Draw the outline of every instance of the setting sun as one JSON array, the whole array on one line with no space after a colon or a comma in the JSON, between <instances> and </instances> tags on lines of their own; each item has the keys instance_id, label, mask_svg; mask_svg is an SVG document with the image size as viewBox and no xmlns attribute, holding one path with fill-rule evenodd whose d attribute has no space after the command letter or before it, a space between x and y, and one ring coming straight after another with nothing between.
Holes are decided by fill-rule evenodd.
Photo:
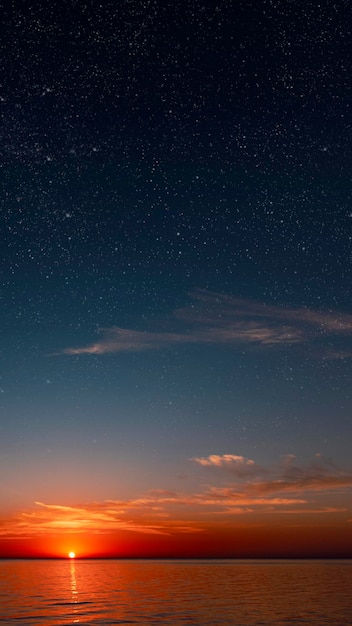
<instances>
[{"instance_id":1,"label":"setting sun","mask_svg":"<svg viewBox=\"0 0 352 626\"><path fill-rule=\"evenodd\" d=\"M69 558L74 559L75 557L75 552L72 551L68 553Z\"/></svg>"}]
</instances>

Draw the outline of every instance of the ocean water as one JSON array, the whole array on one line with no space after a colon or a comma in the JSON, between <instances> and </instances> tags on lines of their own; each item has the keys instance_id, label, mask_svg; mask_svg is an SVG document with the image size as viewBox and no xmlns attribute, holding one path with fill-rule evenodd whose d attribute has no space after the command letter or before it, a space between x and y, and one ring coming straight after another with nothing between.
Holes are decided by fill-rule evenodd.
<instances>
[{"instance_id":1,"label":"ocean water","mask_svg":"<svg viewBox=\"0 0 352 626\"><path fill-rule=\"evenodd\" d=\"M198 624L204 626L219 624L261 626L306 624L311 625L352 625L352 561L302 561L172 560L0 560L0 625L65 625L74 624L97 625L126 624L151 625L181 625Z\"/></svg>"}]
</instances>

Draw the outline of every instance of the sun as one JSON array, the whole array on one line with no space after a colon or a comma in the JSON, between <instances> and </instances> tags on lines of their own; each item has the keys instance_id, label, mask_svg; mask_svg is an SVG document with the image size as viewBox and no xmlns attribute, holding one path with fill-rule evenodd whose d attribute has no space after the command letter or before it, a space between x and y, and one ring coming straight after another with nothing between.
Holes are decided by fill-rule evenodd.
<instances>
[{"instance_id":1,"label":"sun","mask_svg":"<svg viewBox=\"0 0 352 626\"><path fill-rule=\"evenodd\" d=\"M74 559L76 555L75 556L75 552L72 551L68 553L68 557L72 559Z\"/></svg>"}]
</instances>

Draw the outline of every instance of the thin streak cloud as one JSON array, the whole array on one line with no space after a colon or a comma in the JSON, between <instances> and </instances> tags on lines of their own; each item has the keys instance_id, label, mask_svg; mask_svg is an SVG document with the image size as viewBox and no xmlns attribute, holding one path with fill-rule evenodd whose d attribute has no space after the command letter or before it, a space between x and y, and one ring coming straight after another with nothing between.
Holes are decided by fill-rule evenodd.
<instances>
[{"instance_id":1,"label":"thin streak cloud","mask_svg":"<svg viewBox=\"0 0 352 626\"><path fill-rule=\"evenodd\" d=\"M99 330L101 339L86 346L69 347L56 354L78 355L83 354L94 354L98 355L123 352L138 352L150 350L158 350L182 344L187 345L197 344L204 345L230 345L249 344L260 347L290 346L310 342L322 342L327 336L329 339L352 336L352 316L332 311L321 312L303 307L294 309L268 305L244 299L239 299L220 294L199 290L192 294L193 304L175 311L173 317L174 325L183 327L176 332L146 331L122 328L115 326ZM331 351L331 345L328 350L334 355L339 352ZM345 350L344 355L350 355L351 351Z\"/></svg>"}]
</instances>

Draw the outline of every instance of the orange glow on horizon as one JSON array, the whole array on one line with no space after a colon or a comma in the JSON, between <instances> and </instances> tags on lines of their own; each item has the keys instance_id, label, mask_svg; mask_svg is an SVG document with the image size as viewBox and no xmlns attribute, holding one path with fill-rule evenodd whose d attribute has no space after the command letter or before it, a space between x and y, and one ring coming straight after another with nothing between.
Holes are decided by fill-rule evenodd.
<instances>
[{"instance_id":1,"label":"orange glow on horizon","mask_svg":"<svg viewBox=\"0 0 352 626\"><path fill-rule=\"evenodd\" d=\"M352 487L352 475L334 468L318 459L310 466L296 466L292 476L287 469L292 460L283 468L279 463L271 479L264 468L254 467L259 476L254 482L246 477L230 485L209 485L196 491L179 491L151 490L141 497L80 503L45 503L37 501L23 510L4 512L0 522L0 558L53 558L66 559L125 558L278 558L311 558L316 557L351 558L352 547L350 506L347 497ZM198 460L201 465L219 467L233 464L235 477L243 471L251 473L255 462L235 455L212 455ZM296 474L303 477L298 480Z\"/></svg>"},{"instance_id":2,"label":"orange glow on horizon","mask_svg":"<svg viewBox=\"0 0 352 626\"><path fill-rule=\"evenodd\" d=\"M270 523L253 526L232 524L225 527L222 523L202 525L202 532L192 533L153 535L145 535L129 531L121 533L93 534L83 534L58 537L54 535L39 539L0 540L0 557L5 558L65 558L72 563L78 559L103 558L258 558L352 558L352 544L350 526L339 524L322 526L310 524L306 526L294 527L289 524L275 524L272 519ZM68 556L74 550L75 558Z\"/></svg>"}]
</instances>

